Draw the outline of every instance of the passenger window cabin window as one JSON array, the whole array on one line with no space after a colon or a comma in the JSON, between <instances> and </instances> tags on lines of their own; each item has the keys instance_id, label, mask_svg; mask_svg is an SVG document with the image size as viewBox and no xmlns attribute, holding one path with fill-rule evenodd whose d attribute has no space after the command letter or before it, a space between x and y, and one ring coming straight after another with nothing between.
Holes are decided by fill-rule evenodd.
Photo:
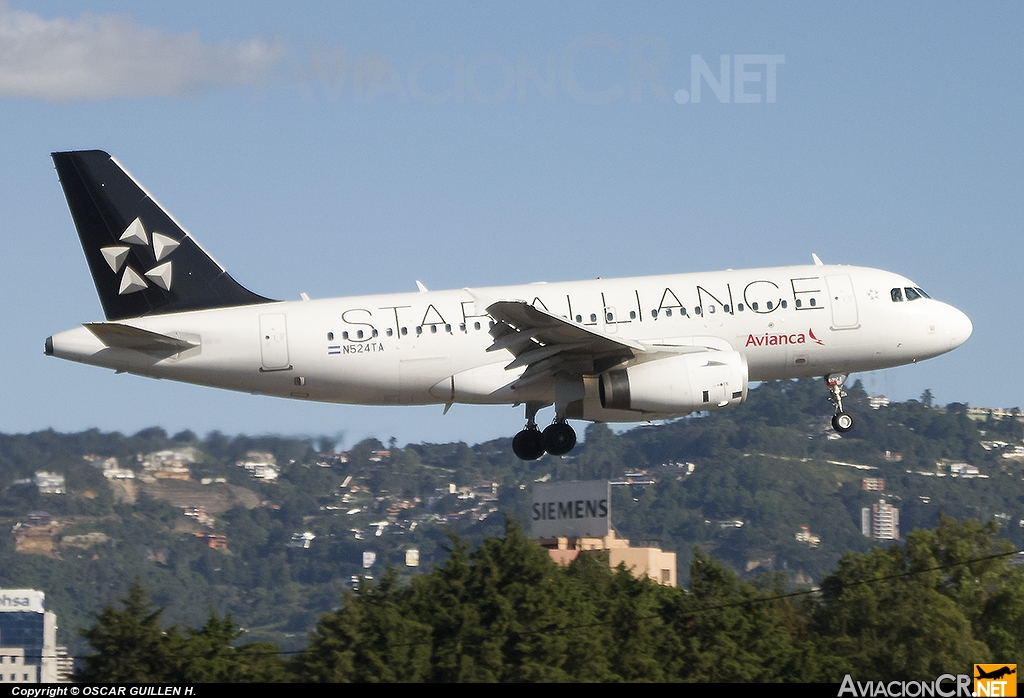
<instances>
[{"instance_id":1,"label":"passenger window cabin window","mask_svg":"<svg viewBox=\"0 0 1024 698\"><path fill-rule=\"evenodd\" d=\"M724 305L723 308L723 312L728 313L730 312L730 306L728 305Z\"/></svg>"},{"instance_id":2,"label":"passenger window cabin window","mask_svg":"<svg viewBox=\"0 0 1024 698\"><path fill-rule=\"evenodd\" d=\"M671 317L672 315L672 310L673 309L669 308L665 310L665 313L666 317Z\"/></svg>"},{"instance_id":3,"label":"passenger window cabin window","mask_svg":"<svg viewBox=\"0 0 1024 698\"><path fill-rule=\"evenodd\" d=\"M802 300L800 299L796 299L795 301L795 305L797 309L801 308L802 304Z\"/></svg>"},{"instance_id":4,"label":"passenger window cabin window","mask_svg":"<svg viewBox=\"0 0 1024 698\"><path fill-rule=\"evenodd\" d=\"M373 329L371 335L373 337L377 337L379 334L377 329Z\"/></svg>"},{"instance_id":5,"label":"passenger window cabin window","mask_svg":"<svg viewBox=\"0 0 1024 698\"><path fill-rule=\"evenodd\" d=\"M334 334L333 332L329 332L328 331L327 336L328 341L333 341L334 339ZM2 658L0 658L0 661L2 661Z\"/></svg>"},{"instance_id":6,"label":"passenger window cabin window","mask_svg":"<svg viewBox=\"0 0 1024 698\"><path fill-rule=\"evenodd\" d=\"M402 326L400 331L402 336L406 336L408 332L407 327Z\"/></svg>"},{"instance_id":7,"label":"passenger window cabin window","mask_svg":"<svg viewBox=\"0 0 1024 698\"><path fill-rule=\"evenodd\" d=\"M739 312L743 312L744 308L744 305L741 303L736 305L737 309Z\"/></svg>"},{"instance_id":8,"label":"passenger window cabin window","mask_svg":"<svg viewBox=\"0 0 1024 698\"><path fill-rule=\"evenodd\" d=\"M759 308L759 304L757 302L753 302L750 306L752 310L756 312Z\"/></svg>"},{"instance_id":9,"label":"passenger window cabin window","mask_svg":"<svg viewBox=\"0 0 1024 698\"><path fill-rule=\"evenodd\" d=\"M695 315L699 315L698 316L702 315L702 309L700 306L696 306L694 310Z\"/></svg>"},{"instance_id":10,"label":"passenger window cabin window","mask_svg":"<svg viewBox=\"0 0 1024 698\"><path fill-rule=\"evenodd\" d=\"M416 333L417 335L421 335L423 330L422 326L416 326Z\"/></svg>"},{"instance_id":11,"label":"passenger window cabin window","mask_svg":"<svg viewBox=\"0 0 1024 698\"><path fill-rule=\"evenodd\" d=\"M786 300L782 300L780 304L781 308L786 309L787 307L787 302Z\"/></svg>"},{"instance_id":12,"label":"passenger window cabin window","mask_svg":"<svg viewBox=\"0 0 1024 698\"><path fill-rule=\"evenodd\" d=\"M773 310L773 303L772 301L768 301L767 303L766 301L766 307L769 311Z\"/></svg>"},{"instance_id":13,"label":"passenger window cabin window","mask_svg":"<svg viewBox=\"0 0 1024 698\"><path fill-rule=\"evenodd\" d=\"M578 314L577 314L575 319L577 323L582 323L582 315Z\"/></svg>"},{"instance_id":14,"label":"passenger window cabin window","mask_svg":"<svg viewBox=\"0 0 1024 698\"><path fill-rule=\"evenodd\" d=\"M464 332L467 330L467 326L466 323L462 322L464 323L460 323L459 329Z\"/></svg>"},{"instance_id":15,"label":"passenger window cabin window","mask_svg":"<svg viewBox=\"0 0 1024 698\"><path fill-rule=\"evenodd\" d=\"M651 314L652 318L656 318L655 319L658 317L659 311L656 309L652 309Z\"/></svg>"},{"instance_id":16,"label":"passenger window cabin window","mask_svg":"<svg viewBox=\"0 0 1024 698\"><path fill-rule=\"evenodd\" d=\"M364 333L362 330L358 330L357 333L357 337L358 339L362 339L364 337Z\"/></svg>"},{"instance_id":17,"label":"passenger window cabin window","mask_svg":"<svg viewBox=\"0 0 1024 698\"><path fill-rule=\"evenodd\" d=\"M816 305L816 300L815 298L811 298L810 301L810 305L811 307L815 307Z\"/></svg>"},{"instance_id":18,"label":"passenger window cabin window","mask_svg":"<svg viewBox=\"0 0 1024 698\"><path fill-rule=\"evenodd\" d=\"M394 330L391 328L387 328L386 331L386 336L391 337L393 336Z\"/></svg>"},{"instance_id":19,"label":"passenger window cabin window","mask_svg":"<svg viewBox=\"0 0 1024 698\"><path fill-rule=\"evenodd\" d=\"M891 300L894 302L902 302L903 300L902 291L899 287L891 289Z\"/></svg>"},{"instance_id":20,"label":"passenger window cabin window","mask_svg":"<svg viewBox=\"0 0 1024 698\"><path fill-rule=\"evenodd\" d=\"M432 324L430 329L431 333L436 333L437 331L437 326L436 324Z\"/></svg>"},{"instance_id":21,"label":"passenger window cabin window","mask_svg":"<svg viewBox=\"0 0 1024 698\"><path fill-rule=\"evenodd\" d=\"M613 322L613 314L611 313L606 313L606 322Z\"/></svg>"},{"instance_id":22,"label":"passenger window cabin window","mask_svg":"<svg viewBox=\"0 0 1024 698\"><path fill-rule=\"evenodd\" d=\"M630 313L629 315L631 320L637 318L637 313L634 311L630 311Z\"/></svg>"},{"instance_id":23,"label":"passenger window cabin window","mask_svg":"<svg viewBox=\"0 0 1024 698\"><path fill-rule=\"evenodd\" d=\"M349 338L349 333L346 331L345 330L342 334L342 338L346 340L350 339Z\"/></svg>"},{"instance_id":24,"label":"passenger window cabin window","mask_svg":"<svg viewBox=\"0 0 1024 698\"><path fill-rule=\"evenodd\" d=\"M907 287L903 290L905 291L907 301L917 300L921 297L912 287Z\"/></svg>"},{"instance_id":25,"label":"passenger window cabin window","mask_svg":"<svg viewBox=\"0 0 1024 698\"><path fill-rule=\"evenodd\" d=\"M476 330L480 330L481 328L481 323L479 322L475 322L474 325L474 329Z\"/></svg>"},{"instance_id":26,"label":"passenger window cabin window","mask_svg":"<svg viewBox=\"0 0 1024 698\"><path fill-rule=\"evenodd\" d=\"M445 324L445 331L450 333L452 331L452 327L451 324Z\"/></svg>"},{"instance_id":27,"label":"passenger window cabin window","mask_svg":"<svg viewBox=\"0 0 1024 698\"><path fill-rule=\"evenodd\" d=\"M596 322L597 320L597 315L593 313L590 316L590 321L592 322Z\"/></svg>"},{"instance_id":28,"label":"passenger window cabin window","mask_svg":"<svg viewBox=\"0 0 1024 698\"><path fill-rule=\"evenodd\" d=\"M708 305L708 310L709 314L713 314L716 312L716 308L713 304L709 306Z\"/></svg>"}]
</instances>

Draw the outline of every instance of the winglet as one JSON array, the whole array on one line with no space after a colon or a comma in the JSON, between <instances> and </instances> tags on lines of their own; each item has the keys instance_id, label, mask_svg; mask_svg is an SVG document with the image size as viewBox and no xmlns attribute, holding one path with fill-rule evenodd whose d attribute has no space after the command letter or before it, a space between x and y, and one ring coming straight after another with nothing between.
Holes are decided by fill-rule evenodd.
<instances>
[{"instance_id":1,"label":"winglet","mask_svg":"<svg viewBox=\"0 0 1024 698\"><path fill-rule=\"evenodd\" d=\"M474 315L483 316L481 315L489 314L487 310L488 308L498 302L497 299L481 294L475 290L470 288L464 288L463 290L470 294L473 299L475 307L474 311Z\"/></svg>"},{"instance_id":2,"label":"winglet","mask_svg":"<svg viewBox=\"0 0 1024 698\"><path fill-rule=\"evenodd\" d=\"M822 266L823 264L819 257L814 253L812 253L812 257L813 261L816 266Z\"/></svg>"}]
</instances>

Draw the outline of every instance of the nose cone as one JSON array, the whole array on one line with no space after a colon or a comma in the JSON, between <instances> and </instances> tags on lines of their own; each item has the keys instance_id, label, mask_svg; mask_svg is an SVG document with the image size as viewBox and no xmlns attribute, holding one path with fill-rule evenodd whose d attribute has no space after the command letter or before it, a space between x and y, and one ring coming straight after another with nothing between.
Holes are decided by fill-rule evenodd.
<instances>
[{"instance_id":1,"label":"nose cone","mask_svg":"<svg viewBox=\"0 0 1024 698\"><path fill-rule=\"evenodd\" d=\"M948 313L950 317L947 319L950 335L950 349L955 349L964 343L971 335L973 331L973 324L966 314L950 305Z\"/></svg>"}]
</instances>

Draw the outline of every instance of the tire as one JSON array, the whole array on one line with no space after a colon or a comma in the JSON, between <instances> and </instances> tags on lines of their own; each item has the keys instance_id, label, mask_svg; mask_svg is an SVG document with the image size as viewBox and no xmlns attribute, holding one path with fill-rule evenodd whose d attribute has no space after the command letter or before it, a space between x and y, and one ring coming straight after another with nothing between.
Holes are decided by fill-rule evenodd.
<instances>
[{"instance_id":1,"label":"tire","mask_svg":"<svg viewBox=\"0 0 1024 698\"><path fill-rule=\"evenodd\" d=\"M832 419L832 425L835 430L840 433L846 433L852 429L854 422L852 416L844 412L839 412Z\"/></svg>"},{"instance_id":2,"label":"tire","mask_svg":"<svg viewBox=\"0 0 1024 698\"><path fill-rule=\"evenodd\" d=\"M543 433L543 445L547 453L556 456L567 454L575 447L577 439L576 434L572 427L567 422L556 422L547 427Z\"/></svg>"},{"instance_id":3,"label":"tire","mask_svg":"<svg viewBox=\"0 0 1024 698\"><path fill-rule=\"evenodd\" d=\"M544 438L541 432L535 428L531 429L525 429L517 433L513 438L512 447L515 455L520 459L526 461L531 461L539 459L545 452Z\"/></svg>"}]
</instances>

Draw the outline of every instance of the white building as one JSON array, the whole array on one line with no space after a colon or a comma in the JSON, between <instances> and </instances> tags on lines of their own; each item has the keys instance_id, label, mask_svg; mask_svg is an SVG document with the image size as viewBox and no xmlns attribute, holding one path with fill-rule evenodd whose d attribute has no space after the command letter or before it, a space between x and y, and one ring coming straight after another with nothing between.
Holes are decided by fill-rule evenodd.
<instances>
[{"instance_id":1,"label":"white building","mask_svg":"<svg viewBox=\"0 0 1024 698\"><path fill-rule=\"evenodd\" d=\"M883 500L879 500L878 504L862 508L862 535L876 540L899 540L899 509L887 503Z\"/></svg>"},{"instance_id":2,"label":"white building","mask_svg":"<svg viewBox=\"0 0 1024 698\"><path fill-rule=\"evenodd\" d=\"M66 490L65 480L65 476L60 474L43 471L37 471L34 475L33 482L38 487L40 494L65 494Z\"/></svg>"},{"instance_id":3,"label":"white building","mask_svg":"<svg viewBox=\"0 0 1024 698\"><path fill-rule=\"evenodd\" d=\"M44 610L45 595L41 591L22 589L0 590L0 683L52 683L58 681L58 661L56 641L56 614Z\"/></svg>"}]
</instances>

